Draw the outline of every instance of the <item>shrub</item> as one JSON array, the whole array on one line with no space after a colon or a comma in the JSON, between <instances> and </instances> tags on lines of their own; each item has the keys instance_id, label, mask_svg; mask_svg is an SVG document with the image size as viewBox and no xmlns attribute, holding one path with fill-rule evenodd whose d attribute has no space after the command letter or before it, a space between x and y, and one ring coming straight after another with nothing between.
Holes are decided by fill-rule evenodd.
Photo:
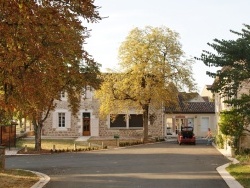
<instances>
[{"instance_id":1,"label":"shrub","mask_svg":"<svg viewBox=\"0 0 250 188\"><path fill-rule=\"evenodd\" d=\"M224 140L222 135L221 134L217 134L219 135L216 135L215 140L216 145L221 149L225 148L224 147Z\"/></svg>"}]
</instances>

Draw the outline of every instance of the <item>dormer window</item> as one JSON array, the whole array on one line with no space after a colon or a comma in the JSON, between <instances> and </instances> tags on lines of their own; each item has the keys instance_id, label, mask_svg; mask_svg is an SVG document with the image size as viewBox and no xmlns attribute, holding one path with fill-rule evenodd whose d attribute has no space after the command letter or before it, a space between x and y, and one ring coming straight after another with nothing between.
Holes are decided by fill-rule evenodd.
<instances>
[{"instance_id":1,"label":"dormer window","mask_svg":"<svg viewBox=\"0 0 250 188\"><path fill-rule=\"evenodd\" d=\"M65 101L67 100L67 95L65 91L61 91L60 94L60 100Z\"/></svg>"},{"instance_id":2,"label":"dormer window","mask_svg":"<svg viewBox=\"0 0 250 188\"><path fill-rule=\"evenodd\" d=\"M65 98L65 91L61 91L60 96L61 98Z\"/></svg>"},{"instance_id":3,"label":"dormer window","mask_svg":"<svg viewBox=\"0 0 250 188\"><path fill-rule=\"evenodd\" d=\"M91 86L85 86L83 89L82 93L83 99L91 99L92 95L91 94L92 89Z\"/></svg>"}]
</instances>

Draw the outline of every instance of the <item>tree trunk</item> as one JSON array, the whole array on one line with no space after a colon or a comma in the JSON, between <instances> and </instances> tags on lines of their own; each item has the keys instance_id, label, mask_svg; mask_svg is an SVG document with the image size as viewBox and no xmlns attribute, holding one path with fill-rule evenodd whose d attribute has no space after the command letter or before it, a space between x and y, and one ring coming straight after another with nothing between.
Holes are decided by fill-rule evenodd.
<instances>
[{"instance_id":1,"label":"tree trunk","mask_svg":"<svg viewBox=\"0 0 250 188\"><path fill-rule=\"evenodd\" d=\"M149 109L149 105L147 104L142 106L143 112L143 142L147 142L148 140L148 119Z\"/></svg>"},{"instance_id":2,"label":"tree trunk","mask_svg":"<svg viewBox=\"0 0 250 188\"><path fill-rule=\"evenodd\" d=\"M33 130L35 129L33 128L34 127L31 120L29 120L29 126L30 128L29 128L31 132ZM33 126L33 127L32 126Z\"/></svg>"},{"instance_id":3,"label":"tree trunk","mask_svg":"<svg viewBox=\"0 0 250 188\"><path fill-rule=\"evenodd\" d=\"M19 123L21 129L22 128L22 124L23 126L22 121L22 117L19 117L19 121L18 119Z\"/></svg>"},{"instance_id":4,"label":"tree trunk","mask_svg":"<svg viewBox=\"0 0 250 188\"><path fill-rule=\"evenodd\" d=\"M41 123L37 123L37 121L35 120L33 120L34 131L35 137L35 150L37 151L41 151L42 147L41 149L41 133L42 125Z\"/></svg>"},{"instance_id":5,"label":"tree trunk","mask_svg":"<svg viewBox=\"0 0 250 188\"><path fill-rule=\"evenodd\" d=\"M26 125L27 121L26 123L26 116L24 119L24 130L26 133L27 126Z\"/></svg>"},{"instance_id":6,"label":"tree trunk","mask_svg":"<svg viewBox=\"0 0 250 188\"><path fill-rule=\"evenodd\" d=\"M34 113L34 115L32 119L34 132L35 136L35 150L37 151L41 151L42 147L41 146L41 136L43 124L44 122L47 118L49 114L50 110L53 105L53 100L52 98L50 105L47 110L46 113L40 112L40 113L38 112Z\"/></svg>"}]
</instances>

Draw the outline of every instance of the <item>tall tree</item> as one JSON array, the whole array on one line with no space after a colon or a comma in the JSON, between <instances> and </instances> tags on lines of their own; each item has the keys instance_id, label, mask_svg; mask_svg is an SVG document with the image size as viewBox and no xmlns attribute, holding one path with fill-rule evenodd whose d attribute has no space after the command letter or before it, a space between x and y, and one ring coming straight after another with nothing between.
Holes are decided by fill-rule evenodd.
<instances>
[{"instance_id":1,"label":"tall tree","mask_svg":"<svg viewBox=\"0 0 250 188\"><path fill-rule=\"evenodd\" d=\"M178 40L179 34L165 27L152 27L148 26L143 29L136 28L131 31L125 40L121 45L119 51L119 64L121 68L119 71L113 71L112 73L104 75L104 81L96 95L100 100L101 106L100 111L102 115L113 114L117 114L128 110L132 107L143 113L144 141L148 141L148 129L149 107L156 108L162 107L162 105L169 105L176 102L177 98L178 89L194 89L194 84L191 70L192 60L184 59L184 55L181 49L181 45Z\"/></svg>"},{"instance_id":2,"label":"tall tree","mask_svg":"<svg viewBox=\"0 0 250 188\"><path fill-rule=\"evenodd\" d=\"M244 28L240 31L242 32L230 31L237 36L235 40L224 40L214 39L214 43L207 43L216 52L214 53L204 50L200 58L196 59L203 61L204 64L208 66L220 67L221 69L216 72L207 72L207 74L215 79L214 83L211 89L214 92L218 93L227 100L223 101L233 108L226 113L233 112L233 116L237 115L237 116L244 118L241 122L242 125L237 124L238 126L227 124L227 126L234 126L233 127L228 127L228 130L235 128L239 130L231 132L233 133L237 133L237 137L239 138L238 134L241 133L242 134L244 130L250 133L248 126L250 122L249 106L250 102L250 96L249 89L245 86L249 86L250 76L250 25L244 25ZM245 90L243 93L243 89Z\"/></svg>"},{"instance_id":3,"label":"tall tree","mask_svg":"<svg viewBox=\"0 0 250 188\"><path fill-rule=\"evenodd\" d=\"M81 20L82 18L90 22L96 22L101 19L97 11L98 7L95 6L93 0L84 0L80 1L76 0L63 0L59 1L55 0L33 0L29 1L19 0L0 0L0 91L1 89L0 102L2 110L7 113L11 113L15 111L20 111L26 116L32 119L35 131L35 146L36 150L41 150L41 131L44 122L50 111L55 106L54 99L60 100L60 92L65 90L68 94L71 108L74 113L78 108L80 98L79 95L84 85L88 85L97 86L98 84L99 65L94 60L84 49L82 45L89 36L87 28L83 26Z\"/></svg>"}]
</instances>

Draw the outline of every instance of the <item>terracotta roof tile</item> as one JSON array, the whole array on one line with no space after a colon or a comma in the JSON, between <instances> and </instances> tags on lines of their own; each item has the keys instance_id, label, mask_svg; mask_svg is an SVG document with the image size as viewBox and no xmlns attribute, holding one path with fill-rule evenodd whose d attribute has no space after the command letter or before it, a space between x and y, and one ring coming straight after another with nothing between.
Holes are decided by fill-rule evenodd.
<instances>
[{"instance_id":1,"label":"terracotta roof tile","mask_svg":"<svg viewBox=\"0 0 250 188\"><path fill-rule=\"evenodd\" d=\"M179 98L179 102L177 106L167 107L165 107L165 113L215 113L215 103L213 102L187 102L181 93L178 97Z\"/></svg>"},{"instance_id":2,"label":"terracotta roof tile","mask_svg":"<svg viewBox=\"0 0 250 188\"><path fill-rule=\"evenodd\" d=\"M214 102L188 102L184 104L183 104L176 108L165 108L165 112L168 113L215 113L215 106Z\"/></svg>"}]
</instances>

